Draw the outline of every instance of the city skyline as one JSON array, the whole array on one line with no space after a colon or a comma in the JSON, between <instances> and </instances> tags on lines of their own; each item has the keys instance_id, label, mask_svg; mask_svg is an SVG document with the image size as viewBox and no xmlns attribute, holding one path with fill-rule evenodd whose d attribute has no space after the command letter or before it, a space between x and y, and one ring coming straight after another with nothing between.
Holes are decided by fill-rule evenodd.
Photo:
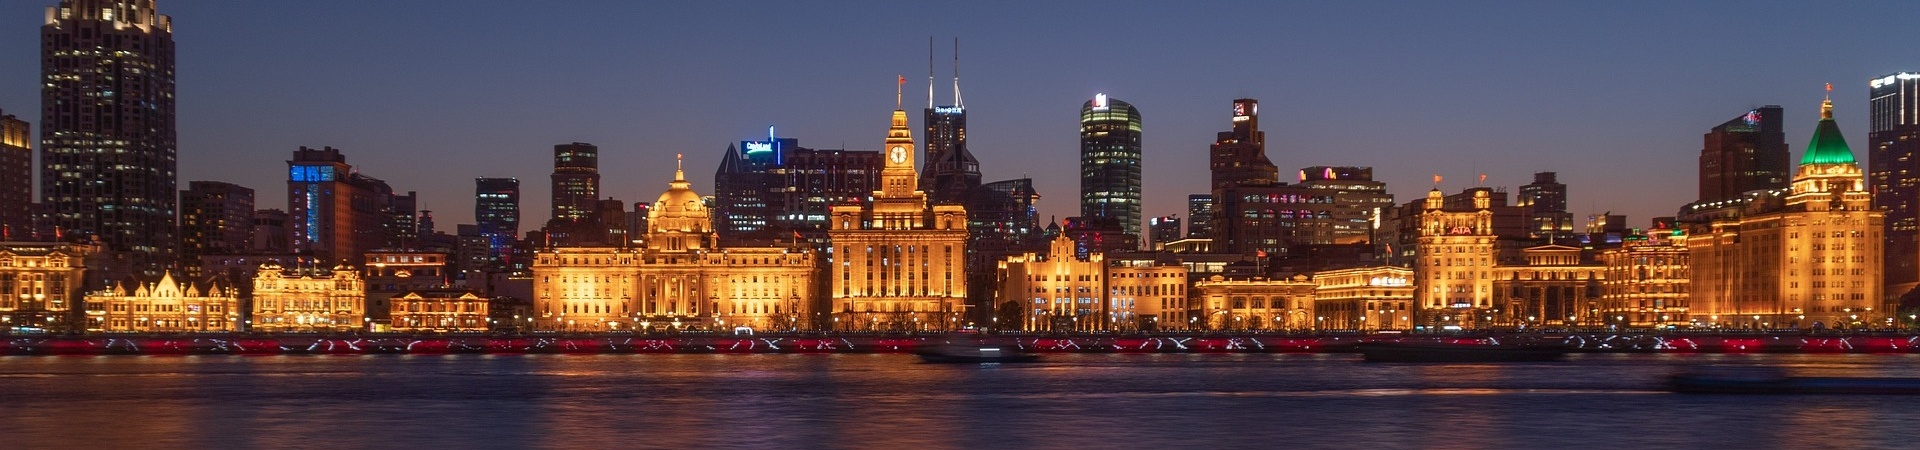
<instances>
[{"instance_id":1,"label":"city skyline","mask_svg":"<svg viewBox=\"0 0 1920 450\"><path fill-rule=\"evenodd\" d=\"M646 44L611 48L632 58L600 58L592 46L559 45L586 32L539 27L556 12L512 3L484 3L458 13L427 5L227 5L163 2L163 13L191 19L180 56L180 182L215 179L269 192L279 186L284 155L301 146L340 148L370 173L395 175L410 167L442 167L395 182L395 189L421 191L422 208L447 217L470 217L467 177L543 178L551 145L579 141L602 147L607 196L631 202L650 197L648 173L673 153L685 153L692 167L714 167L727 143L756 136L768 125L822 147L876 150L879 143L862 127L883 112L887 78L918 74L921 35L966 38L970 144L987 180L1035 178L1041 216L1063 218L1076 213L1074 107L1099 92L1126 99L1153 116L1144 144L1145 217L1184 214L1185 195L1207 191L1205 153L1235 97L1266 102L1270 156L1283 174L1316 165L1372 166L1399 202L1417 198L1437 171L1450 193L1487 174L1487 185L1515 189L1537 171L1556 171L1570 188L1569 212L1626 214L1636 228L1687 203L1702 132L1727 117L1761 105L1785 104L1787 140L1795 156L1810 130L1820 83L1833 82L1838 116L1854 142L1866 142L1867 79L1910 68L1895 55L1875 55L1872 45L1894 35L1871 4L1791 6L1762 11L1666 5L1654 13L1627 14L1598 7L1482 5L1421 12L1401 8L1217 4L1211 9L1310 14L1377 13L1390 33L1339 29L1237 30L1220 33L1236 45L1148 37L1208 29L1207 10L1176 13L1114 51L1060 51L1085 44L1100 25L1061 20L1077 13L1071 5L1026 6L1027 20L1062 22L1058 30L1031 29L989 13L995 8L961 8L939 25L886 25L898 42L801 27L803 40L773 40L723 25L762 16L790 17L762 28L767 36L807 23L831 22L834 11L786 5L725 9L706 5L618 6L661 26L597 37ZM31 55L46 1L6 2L0 54ZM0 67L0 108L19 114L37 109L36 66ZM1250 49L1267 57L1224 72L1199 61ZM1137 67L1193 67L1189 70L1101 70L1096 61L1138 62ZM1111 23L1143 25L1151 8L1118 10ZM268 34L260 17L312 17ZM529 208L521 232L546 221L544 208ZM1729 14L1736 25L1699 25L1701 16ZM910 5L884 14L929 14L933 6ZM531 183L523 196L549 198L543 183ZM1418 153L1445 156L1442 162L1405 163ZM1667 33L1616 33L1623 23ZM1578 14L1579 24L1538 19L1558 14ZM698 170L689 180L711 191L712 180ZM1665 47L1641 45L1642 35L1660 35ZM513 27L516 33L491 33L478 24ZM336 34L337 23L357 23L356 33ZM1767 34L1731 33L1753 27L1778 30ZM1639 173L1630 183L1611 175ZM425 29L391 26L408 20ZM1428 56L1420 48L1448 49Z\"/></svg>"}]
</instances>

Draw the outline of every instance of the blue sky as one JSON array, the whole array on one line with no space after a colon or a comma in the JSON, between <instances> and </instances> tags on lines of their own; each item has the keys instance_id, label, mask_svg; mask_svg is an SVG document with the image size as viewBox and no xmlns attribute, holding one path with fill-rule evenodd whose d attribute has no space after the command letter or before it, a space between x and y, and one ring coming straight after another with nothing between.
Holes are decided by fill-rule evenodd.
<instances>
[{"instance_id":1,"label":"blue sky","mask_svg":"<svg viewBox=\"0 0 1920 450\"><path fill-rule=\"evenodd\" d=\"M1259 98L1269 154L1285 173L1311 165L1370 165L1400 201L1420 197L1438 172L1448 192L1470 186L1481 172L1492 186L1517 187L1538 171L1555 171L1570 186L1573 213L1625 212L1636 227L1693 199L1702 132L1755 106L1784 105L1790 146L1798 158L1817 119L1823 83L1834 83L1837 117L1858 158L1865 160L1866 82L1880 74L1920 68L1912 37L1920 2L582 2L428 1L255 2L160 0L160 9L175 18L181 179L231 181L257 190L261 208L285 208L285 161L299 145L340 147L359 170L420 194L444 230L472 220L473 177L510 176L523 180L523 222L533 227L546 219L552 144L582 141L602 147L603 196L650 201L666 188L675 153L684 153L696 189L710 195L713 169L727 143L761 135L769 124L807 146L877 149L885 135L896 75L907 75L909 110L924 106L927 37L939 39L939 100L947 102L951 38L960 37L970 144L988 181L1030 176L1038 181L1044 216L1076 214L1077 107L1098 91L1134 104L1143 112L1147 214L1184 214L1184 196L1207 189L1205 154L1215 132L1228 129L1231 98ZM0 0L0 57L20 63L0 65L0 109L38 124L38 29L48 0Z\"/></svg>"}]
</instances>

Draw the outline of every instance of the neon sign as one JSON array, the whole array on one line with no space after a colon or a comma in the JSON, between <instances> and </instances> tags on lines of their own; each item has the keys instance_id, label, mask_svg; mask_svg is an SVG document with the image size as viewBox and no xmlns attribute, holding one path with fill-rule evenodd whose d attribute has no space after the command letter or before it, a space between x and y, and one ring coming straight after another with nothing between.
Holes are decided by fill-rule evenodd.
<instances>
[{"instance_id":1,"label":"neon sign","mask_svg":"<svg viewBox=\"0 0 1920 450\"><path fill-rule=\"evenodd\" d=\"M933 108L934 113L939 114L960 114L964 113L964 107L958 106L938 106Z\"/></svg>"},{"instance_id":2,"label":"neon sign","mask_svg":"<svg viewBox=\"0 0 1920 450\"><path fill-rule=\"evenodd\" d=\"M756 153L772 151L774 146L773 142L765 142L745 141L743 145L747 153Z\"/></svg>"},{"instance_id":3,"label":"neon sign","mask_svg":"<svg viewBox=\"0 0 1920 450\"><path fill-rule=\"evenodd\" d=\"M1107 96L1103 93L1097 93L1093 100L1093 110L1104 110L1108 109Z\"/></svg>"}]
</instances>

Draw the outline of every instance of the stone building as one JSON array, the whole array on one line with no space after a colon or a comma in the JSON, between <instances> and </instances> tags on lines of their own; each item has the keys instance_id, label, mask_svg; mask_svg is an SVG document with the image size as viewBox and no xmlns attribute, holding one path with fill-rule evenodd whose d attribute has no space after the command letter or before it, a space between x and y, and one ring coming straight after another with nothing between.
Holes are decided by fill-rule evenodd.
<instances>
[{"instance_id":1,"label":"stone building","mask_svg":"<svg viewBox=\"0 0 1920 450\"><path fill-rule=\"evenodd\" d=\"M99 332L167 333L192 332L236 332L241 317L237 290L207 277L197 280L178 279L169 271L158 280L147 282L130 281L118 284L111 289L86 295L88 331Z\"/></svg>"},{"instance_id":2,"label":"stone building","mask_svg":"<svg viewBox=\"0 0 1920 450\"><path fill-rule=\"evenodd\" d=\"M253 281L253 292L250 324L243 324L247 330L265 332L351 332L368 330L369 324L365 309L366 285L356 269L342 265L329 270L314 266L286 268L270 262L261 266Z\"/></svg>"}]
</instances>

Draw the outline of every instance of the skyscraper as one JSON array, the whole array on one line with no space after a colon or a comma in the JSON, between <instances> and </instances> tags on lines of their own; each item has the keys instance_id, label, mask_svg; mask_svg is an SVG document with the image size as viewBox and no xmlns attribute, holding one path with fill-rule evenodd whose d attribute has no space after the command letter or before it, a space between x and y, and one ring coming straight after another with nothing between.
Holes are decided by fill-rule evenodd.
<instances>
[{"instance_id":1,"label":"skyscraper","mask_svg":"<svg viewBox=\"0 0 1920 450\"><path fill-rule=\"evenodd\" d=\"M1210 148L1210 172L1213 189L1245 185L1263 186L1278 183L1278 170L1265 153L1264 134L1258 127L1258 100L1242 98L1234 100L1232 106L1232 130L1218 133L1216 141Z\"/></svg>"},{"instance_id":2,"label":"skyscraper","mask_svg":"<svg viewBox=\"0 0 1920 450\"><path fill-rule=\"evenodd\" d=\"M1914 255L1920 254L1920 73L1900 72L1869 81L1871 100L1868 159L1868 177L1875 206L1886 210L1885 243L1885 282L1888 286L1887 295L1902 296L1920 282L1920 263Z\"/></svg>"},{"instance_id":3,"label":"skyscraper","mask_svg":"<svg viewBox=\"0 0 1920 450\"><path fill-rule=\"evenodd\" d=\"M1787 187L1789 179L1789 155L1782 124L1782 107L1769 105L1745 113L1711 129L1704 137L1704 144L1700 157L1699 202L1712 202L1737 198L1744 192L1766 189L1781 189Z\"/></svg>"},{"instance_id":4,"label":"skyscraper","mask_svg":"<svg viewBox=\"0 0 1920 450\"><path fill-rule=\"evenodd\" d=\"M313 256L320 261L330 263L357 262L365 252L386 245L394 228L393 191L384 181L355 172L338 149L327 147L320 149L300 147L289 161L288 197L292 252Z\"/></svg>"},{"instance_id":5,"label":"skyscraper","mask_svg":"<svg viewBox=\"0 0 1920 450\"><path fill-rule=\"evenodd\" d=\"M1567 210L1567 185L1557 182L1556 172L1539 172L1534 174L1534 183L1520 186L1517 205L1528 212L1530 230L1533 238L1550 242L1570 237L1572 233L1572 215Z\"/></svg>"},{"instance_id":6,"label":"skyscraper","mask_svg":"<svg viewBox=\"0 0 1920 450\"><path fill-rule=\"evenodd\" d=\"M518 238L519 224L519 184L517 178L492 178L482 177L476 179L476 189L475 218L480 234L487 242L489 262L498 265L503 265L509 261L513 245Z\"/></svg>"},{"instance_id":7,"label":"skyscraper","mask_svg":"<svg viewBox=\"0 0 1920 450\"><path fill-rule=\"evenodd\" d=\"M33 234L32 226L33 192L33 170L29 124L13 116L0 113L0 241L21 240Z\"/></svg>"},{"instance_id":8,"label":"skyscraper","mask_svg":"<svg viewBox=\"0 0 1920 450\"><path fill-rule=\"evenodd\" d=\"M1123 101L1108 98L1105 94L1096 94L1094 98L1084 104L1081 113L1080 142L1081 216L1116 219L1126 234L1140 236L1142 225L1142 165L1141 115L1134 107Z\"/></svg>"},{"instance_id":9,"label":"skyscraper","mask_svg":"<svg viewBox=\"0 0 1920 450\"><path fill-rule=\"evenodd\" d=\"M552 190L551 218L556 221L578 221L586 218L595 211L600 189L600 175L598 171L598 148L592 144L575 142L570 144L554 145L554 170L551 176Z\"/></svg>"},{"instance_id":10,"label":"skyscraper","mask_svg":"<svg viewBox=\"0 0 1920 450\"><path fill-rule=\"evenodd\" d=\"M113 254L109 272L138 272L154 276L170 260L176 246L174 225L177 202L174 47L169 16L157 14L154 0L65 0L47 9L42 32L42 194L53 224L66 232L97 235Z\"/></svg>"},{"instance_id":11,"label":"skyscraper","mask_svg":"<svg viewBox=\"0 0 1920 450\"><path fill-rule=\"evenodd\" d=\"M967 115L959 88L958 73L958 41L956 37L955 46L953 89L953 105L938 106L934 104L932 42L930 37L928 106L924 113L925 134L924 139L926 167L922 171L919 184L928 194L930 201L937 203L964 203L973 189L979 187L982 180L977 161L967 147L966 124Z\"/></svg>"},{"instance_id":12,"label":"skyscraper","mask_svg":"<svg viewBox=\"0 0 1920 450\"><path fill-rule=\"evenodd\" d=\"M1213 215L1214 201L1212 194L1190 194L1187 201L1188 209L1187 238L1212 238L1212 232L1211 224Z\"/></svg>"},{"instance_id":13,"label":"skyscraper","mask_svg":"<svg viewBox=\"0 0 1920 450\"><path fill-rule=\"evenodd\" d=\"M865 201L878 186L882 163L881 152L806 148L799 145L797 139L773 137L771 127L766 141L741 141L737 149L730 145L715 174L714 225L723 244L732 246L764 245L791 240L796 233L809 242L824 245L826 238L828 209L834 205Z\"/></svg>"},{"instance_id":14,"label":"skyscraper","mask_svg":"<svg viewBox=\"0 0 1920 450\"><path fill-rule=\"evenodd\" d=\"M252 248L253 220L255 213L255 193L253 189L229 183L214 181L194 181L189 183L189 189L181 192L181 228L180 263L190 275L199 276L200 257L208 255L230 255L247 253Z\"/></svg>"}]
</instances>

